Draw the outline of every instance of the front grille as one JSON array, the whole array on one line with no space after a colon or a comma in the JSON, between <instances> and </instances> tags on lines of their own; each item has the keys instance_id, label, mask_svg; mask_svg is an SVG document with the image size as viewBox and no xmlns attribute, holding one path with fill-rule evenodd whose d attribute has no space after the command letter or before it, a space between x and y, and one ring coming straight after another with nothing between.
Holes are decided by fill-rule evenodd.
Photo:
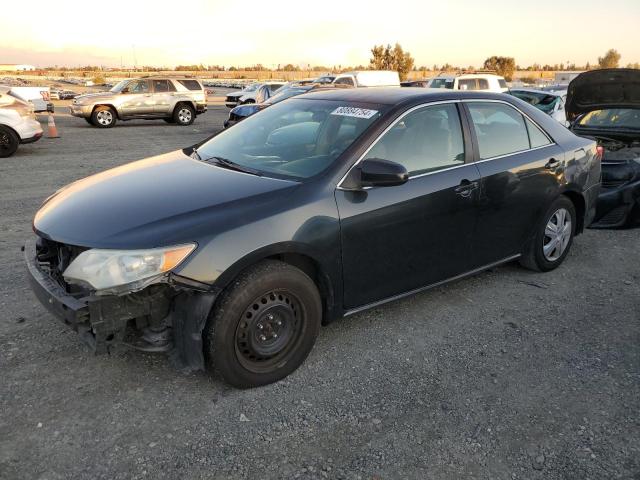
<instances>
[{"instance_id":1,"label":"front grille","mask_svg":"<svg viewBox=\"0 0 640 480\"><path fill-rule=\"evenodd\" d=\"M69 284L64 280L63 273L73 260L81 253L86 250L86 248L69 245L38 237L36 244L36 256L40 269L44 271L69 294L85 295L88 291L78 286Z\"/></svg>"}]
</instances>

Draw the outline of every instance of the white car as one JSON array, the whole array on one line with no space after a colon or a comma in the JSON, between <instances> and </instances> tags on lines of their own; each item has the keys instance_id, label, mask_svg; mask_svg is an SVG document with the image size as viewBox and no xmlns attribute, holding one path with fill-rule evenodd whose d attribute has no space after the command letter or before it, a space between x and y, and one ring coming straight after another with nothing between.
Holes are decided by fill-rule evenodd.
<instances>
[{"instance_id":1,"label":"white car","mask_svg":"<svg viewBox=\"0 0 640 480\"><path fill-rule=\"evenodd\" d=\"M546 113L563 125L568 127L569 123L566 118L565 107L567 94L567 90L549 91L525 88L518 88L516 89L511 89L508 93L534 106L545 113Z\"/></svg>"},{"instance_id":2,"label":"white car","mask_svg":"<svg viewBox=\"0 0 640 480\"><path fill-rule=\"evenodd\" d=\"M395 71L377 70L368 70L366 71L354 71L337 74L331 83L334 85L343 85L353 87L400 87L400 79L398 73Z\"/></svg>"},{"instance_id":3,"label":"white car","mask_svg":"<svg viewBox=\"0 0 640 480\"><path fill-rule=\"evenodd\" d=\"M429 81L428 88L444 88L456 90L480 90L499 93L508 92L508 87L504 78L495 74L487 73L469 73L465 74L441 75L433 78Z\"/></svg>"},{"instance_id":4,"label":"white car","mask_svg":"<svg viewBox=\"0 0 640 480\"><path fill-rule=\"evenodd\" d=\"M264 85L268 87L271 94L274 94L276 90L283 86L286 82L271 81L269 82L262 82L249 84L245 88L238 92L229 93L226 97L225 104L228 108L233 108L236 106L248 103L255 103L256 95L260 87Z\"/></svg>"},{"instance_id":5,"label":"white car","mask_svg":"<svg viewBox=\"0 0 640 480\"><path fill-rule=\"evenodd\" d=\"M14 154L18 148L19 144L31 143L37 141L42 137L43 131L40 123L36 120L33 105L18 98L11 93L11 87L0 87L0 158L8 157Z\"/></svg>"}]
</instances>

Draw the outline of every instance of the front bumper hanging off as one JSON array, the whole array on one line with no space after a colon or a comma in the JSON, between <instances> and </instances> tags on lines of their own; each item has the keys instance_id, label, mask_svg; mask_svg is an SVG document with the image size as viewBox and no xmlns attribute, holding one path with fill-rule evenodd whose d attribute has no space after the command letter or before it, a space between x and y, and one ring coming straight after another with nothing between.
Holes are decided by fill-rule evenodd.
<instances>
[{"instance_id":1,"label":"front bumper hanging off","mask_svg":"<svg viewBox=\"0 0 640 480\"><path fill-rule=\"evenodd\" d=\"M178 367L193 370L205 369L202 344L202 332L216 296L215 292L182 285L177 282L152 285L140 291L122 295L99 296L91 294L71 294L40 265L37 259L35 241L31 240L24 245L24 255L31 287L37 298L53 316L78 333L83 342L96 354L108 353L114 347L123 344L129 323L135 320L135 326L139 328L161 324L171 327L173 348L171 355Z\"/></svg>"}]
</instances>

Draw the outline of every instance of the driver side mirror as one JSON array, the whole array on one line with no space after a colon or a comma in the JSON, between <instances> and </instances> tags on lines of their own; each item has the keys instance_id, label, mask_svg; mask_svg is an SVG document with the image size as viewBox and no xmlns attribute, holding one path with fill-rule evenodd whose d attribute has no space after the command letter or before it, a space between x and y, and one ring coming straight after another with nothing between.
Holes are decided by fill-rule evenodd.
<instances>
[{"instance_id":1,"label":"driver side mirror","mask_svg":"<svg viewBox=\"0 0 640 480\"><path fill-rule=\"evenodd\" d=\"M357 167L360 172L359 187L386 186L394 186L401 185L407 182L409 177L407 170L403 165L392 161L378 158L370 158L365 160Z\"/></svg>"}]
</instances>

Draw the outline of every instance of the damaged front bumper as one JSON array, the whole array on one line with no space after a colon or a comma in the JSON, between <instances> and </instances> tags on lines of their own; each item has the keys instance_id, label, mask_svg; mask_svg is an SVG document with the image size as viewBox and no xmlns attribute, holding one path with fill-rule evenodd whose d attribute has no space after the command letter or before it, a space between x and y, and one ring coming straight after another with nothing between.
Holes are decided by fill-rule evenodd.
<instances>
[{"instance_id":1,"label":"damaged front bumper","mask_svg":"<svg viewBox=\"0 0 640 480\"><path fill-rule=\"evenodd\" d=\"M24 247L24 254L32 290L38 299L53 316L78 333L83 342L96 354L108 353L114 347L125 344L125 337L133 330L141 331L146 328L167 328L171 330L169 349L177 367L192 370L204 370L204 360L202 344L202 333L217 293L206 286L176 276L166 283L151 285L142 290L121 295L98 296L89 292L70 293L67 288L52 276L38 260L35 240L29 240Z\"/></svg>"}]
</instances>

